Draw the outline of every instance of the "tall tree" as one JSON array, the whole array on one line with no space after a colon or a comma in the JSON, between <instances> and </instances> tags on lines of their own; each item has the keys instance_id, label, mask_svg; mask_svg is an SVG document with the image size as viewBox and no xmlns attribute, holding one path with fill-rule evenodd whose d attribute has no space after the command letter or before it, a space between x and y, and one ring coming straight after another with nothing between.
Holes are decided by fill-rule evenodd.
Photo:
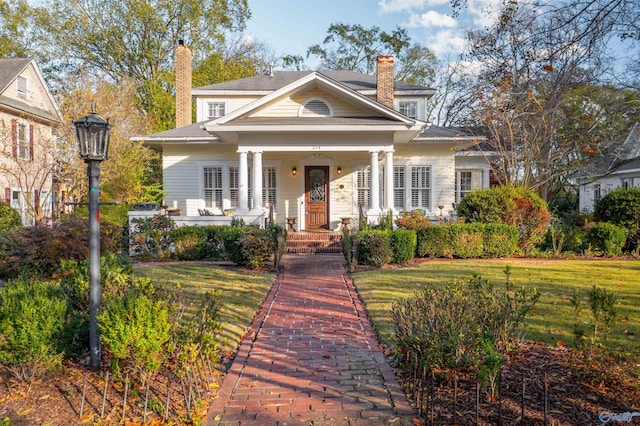
<instances>
[{"instance_id":1,"label":"tall tree","mask_svg":"<svg viewBox=\"0 0 640 426\"><path fill-rule=\"evenodd\" d=\"M0 0L0 57L26 57L31 55L30 48L32 42L30 28L30 20L32 16L32 10L29 5L27 0Z\"/></svg>"},{"instance_id":2,"label":"tall tree","mask_svg":"<svg viewBox=\"0 0 640 426\"><path fill-rule=\"evenodd\" d=\"M579 140L562 137L560 131L566 119L563 100L578 87L596 82L604 76L607 70L604 54L611 28L602 27L599 31L592 30L580 37L575 36L583 30L581 22L566 22L565 9L540 12L529 4L508 2L494 28L470 33L471 49L468 59L481 66L472 114L489 130L489 150L498 153L497 179L503 183L522 185L537 190L545 200L551 199L565 184L568 178L580 165L581 156Z\"/></svg>"},{"instance_id":3,"label":"tall tree","mask_svg":"<svg viewBox=\"0 0 640 426\"><path fill-rule=\"evenodd\" d=\"M316 55L320 60L319 69L349 70L371 75L376 73L377 55L390 55L394 56L396 64L395 70L396 78L415 84L428 85L432 84L435 76L435 56L428 48L412 43L406 29L398 27L391 32L386 32L375 26L368 28L358 24L351 25L342 23L335 23L330 25L323 43L310 46L307 51L307 57Z\"/></svg>"},{"instance_id":4,"label":"tall tree","mask_svg":"<svg viewBox=\"0 0 640 426\"><path fill-rule=\"evenodd\" d=\"M222 44L227 32L242 29L250 14L246 0L214 0L210 1L186 0L165 1L161 0L48 0L38 8L38 25L57 57L69 61L78 69L85 67L97 69L117 83L127 78L135 84L137 99L141 108L154 117L157 131L173 127L172 98L174 90L172 68L174 47L179 39L184 39L192 47L195 62L206 58Z\"/></svg>"},{"instance_id":5,"label":"tall tree","mask_svg":"<svg viewBox=\"0 0 640 426\"><path fill-rule=\"evenodd\" d=\"M148 178L149 173L153 172L153 163L158 154L136 142L129 141L131 136L145 134L151 131L152 124L147 116L135 107L135 87L132 82L124 79L117 85L103 79L96 78L85 72L68 75L68 84L64 93L62 93L60 106L64 122L59 131L58 148L58 176L66 188L68 196L77 199L86 199L86 166L78 156L77 143L73 121L89 113L91 105L95 101L99 115L109 119L113 126L108 156L101 166L101 182L102 198L107 201L133 202L140 201L151 201L155 188Z\"/></svg>"}]
</instances>

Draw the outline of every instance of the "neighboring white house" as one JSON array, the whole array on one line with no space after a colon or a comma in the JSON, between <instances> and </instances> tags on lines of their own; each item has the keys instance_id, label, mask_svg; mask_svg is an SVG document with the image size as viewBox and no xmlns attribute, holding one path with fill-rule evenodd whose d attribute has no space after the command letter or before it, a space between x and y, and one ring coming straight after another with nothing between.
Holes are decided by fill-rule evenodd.
<instances>
[{"instance_id":1,"label":"neighboring white house","mask_svg":"<svg viewBox=\"0 0 640 426\"><path fill-rule=\"evenodd\" d=\"M452 129L430 126L426 121L426 102L434 93L434 89L393 81L393 58L386 56L379 57L377 77L346 71L283 71L190 89L190 50L182 43L176 48L177 128L161 133L133 138L163 153L163 187L167 193L165 204L180 209L179 223L219 223L228 214L261 224L271 208L278 223L285 224L287 218L296 219L296 230L339 229L343 218L357 219L361 205L371 222L375 222L385 212L421 209L434 216L451 214L455 202L469 190L489 186L489 166L484 157L458 153L478 142L477 138ZM197 123L191 124L191 95L195 98Z\"/></svg>"},{"instance_id":2,"label":"neighboring white house","mask_svg":"<svg viewBox=\"0 0 640 426\"><path fill-rule=\"evenodd\" d=\"M579 211L587 213L593 212L597 201L606 194L618 188L635 188L640 187L640 121L634 125L625 141L616 147L609 153L604 154L591 164L587 172L576 178L579 185Z\"/></svg>"},{"instance_id":3,"label":"neighboring white house","mask_svg":"<svg viewBox=\"0 0 640 426\"><path fill-rule=\"evenodd\" d=\"M44 80L34 60L21 58L0 59L0 188L4 189L4 201L20 212L24 225L32 225L34 221L34 212L43 218L50 218L53 211L53 178L54 160L51 154L54 150L53 127L63 121L59 109Z\"/></svg>"}]
</instances>

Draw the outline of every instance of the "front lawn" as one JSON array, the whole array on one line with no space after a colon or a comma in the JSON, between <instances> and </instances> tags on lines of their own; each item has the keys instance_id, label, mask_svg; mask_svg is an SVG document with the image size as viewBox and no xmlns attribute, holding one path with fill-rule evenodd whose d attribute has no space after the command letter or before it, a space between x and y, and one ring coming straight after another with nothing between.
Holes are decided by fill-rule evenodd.
<instances>
[{"instance_id":1,"label":"front lawn","mask_svg":"<svg viewBox=\"0 0 640 426\"><path fill-rule=\"evenodd\" d=\"M148 266L135 268L135 274L150 278L154 283L179 283L185 291L195 310L199 301L199 296L208 291L220 290L222 294L221 322L222 326L219 343L224 355L230 355L235 350L268 292L275 279L273 274L262 273L244 270L235 270L209 264L187 263L158 263Z\"/></svg>"},{"instance_id":2,"label":"front lawn","mask_svg":"<svg viewBox=\"0 0 640 426\"><path fill-rule=\"evenodd\" d=\"M490 280L497 285L502 285L505 281L504 269L508 264L511 269L511 280L517 284L537 287L541 295L539 300L527 319L527 326L524 336L525 340L540 341L553 345L562 344L569 346L573 345L574 312L570 300L576 288L585 301L593 285L604 288L617 296L618 318L606 341L599 340L612 349L640 356L640 262L633 260L568 260L518 259L474 260L430 260L408 267L357 272L353 274L353 280L382 341L388 344L392 344L393 330L391 311L391 302L405 297L426 286L441 286L453 279L465 279L475 274ZM580 319L585 322L591 320L591 312L586 302Z\"/></svg>"}]
</instances>

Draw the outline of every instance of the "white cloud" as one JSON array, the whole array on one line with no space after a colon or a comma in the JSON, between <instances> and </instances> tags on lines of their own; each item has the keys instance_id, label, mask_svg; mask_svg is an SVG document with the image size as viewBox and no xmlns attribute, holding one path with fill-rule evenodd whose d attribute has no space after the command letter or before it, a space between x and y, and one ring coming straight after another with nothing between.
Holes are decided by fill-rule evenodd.
<instances>
[{"instance_id":1,"label":"white cloud","mask_svg":"<svg viewBox=\"0 0 640 426\"><path fill-rule=\"evenodd\" d=\"M393 12L398 12L412 10L418 10L423 9L430 6L440 6L448 4L450 0L380 0L378 4L382 13Z\"/></svg>"},{"instance_id":2,"label":"white cloud","mask_svg":"<svg viewBox=\"0 0 640 426\"><path fill-rule=\"evenodd\" d=\"M454 28L458 25L456 21L453 17L434 11L430 11L420 14L412 14L406 24L409 27L439 27Z\"/></svg>"},{"instance_id":3,"label":"white cloud","mask_svg":"<svg viewBox=\"0 0 640 426\"><path fill-rule=\"evenodd\" d=\"M467 13L471 16L474 26L479 27L490 27L497 21L503 1L501 0L468 0L467 5Z\"/></svg>"},{"instance_id":4,"label":"white cloud","mask_svg":"<svg viewBox=\"0 0 640 426\"><path fill-rule=\"evenodd\" d=\"M437 56L445 56L451 54L455 54L463 52L466 48L467 44L467 39L461 35L459 31L445 30L437 33L427 39L426 44Z\"/></svg>"}]
</instances>

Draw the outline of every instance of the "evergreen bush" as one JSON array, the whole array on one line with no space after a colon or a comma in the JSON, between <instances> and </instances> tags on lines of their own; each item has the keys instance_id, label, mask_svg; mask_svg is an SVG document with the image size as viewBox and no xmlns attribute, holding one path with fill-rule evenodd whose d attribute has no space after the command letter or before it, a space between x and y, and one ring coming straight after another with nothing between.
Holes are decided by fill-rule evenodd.
<instances>
[{"instance_id":1,"label":"evergreen bush","mask_svg":"<svg viewBox=\"0 0 640 426\"><path fill-rule=\"evenodd\" d=\"M4 365L20 380L28 382L42 375L59 367L63 358L63 336L67 313L67 304L61 294L59 285L54 282L45 282L40 280L18 279L8 281L4 287L0 288L0 362Z\"/></svg>"},{"instance_id":2,"label":"evergreen bush","mask_svg":"<svg viewBox=\"0 0 640 426\"><path fill-rule=\"evenodd\" d=\"M498 224L483 224L483 257L493 258L498 257L505 257L510 256L518 250L518 232L516 228L510 225Z\"/></svg>"},{"instance_id":3,"label":"evergreen bush","mask_svg":"<svg viewBox=\"0 0 640 426\"><path fill-rule=\"evenodd\" d=\"M13 229L22 227L22 221L19 212L8 204L3 201L0 201L0 236L4 233Z\"/></svg>"},{"instance_id":4,"label":"evergreen bush","mask_svg":"<svg viewBox=\"0 0 640 426\"><path fill-rule=\"evenodd\" d=\"M484 228L475 224L466 224L456 224L448 225L449 229L451 250L453 257L465 259L466 258L475 258L483 256L483 232Z\"/></svg>"},{"instance_id":5,"label":"evergreen bush","mask_svg":"<svg viewBox=\"0 0 640 426\"><path fill-rule=\"evenodd\" d=\"M521 187L505 186L500 186L487 189L475 190L465 195L457 209L458 215L471 222L492 223L500 223L514 226L519 232L519 248L533 248L542 241L547 231L547 227L550 222L551 218L547 205L539 196L530 190Z\"/></svg>"},{"instance_id":6,"label":"evergreen bush","mask_svg":"<svg viewBox=\"0 0 640 426\"><path fill-rule=\"evenodd\" d=\"M416 253L418 257L438 257L451 258L453 255L451 244L451 236L449 226L443 225L435 225L417 231L417 246Z\"/></svg>"},{"instance_id":7,"label":"evergreen bush","mask_svg":"<svg viewBox=\"0 0 640 426\"><path fill-rule=\"evenodd\" d=\"M587 239L592 248L604 255L609 256L616 256L621 254L626 241L627 233L625 229L611 223L598 223L590 228L587 235Z\"/></svg>"},{"instance_id":8,"label":"evergreen bush","mask_svg":"<svg viewBox=\"0 0 640 426\"><path fill-rule=\"evenodd\" d=\"M207 247L208 233L204 228L197 226L183 226L175 229L170 232L170 238L173 243L175 259L180 260L199 260L204 259L207 255Z\"/></svg>"},{"instance_id":9,"label":"evergreen bush","mask_svg":"<svg viewBox=\"0 0 640 426\"><path fill-rule=\"evenodd\" d=\"M408 229L398 229L390 231L391 246L393 253L393 257L392 262L396 264L405 264L415 257L417 242L416 232Z\"/></svg>"},{"instance_id":10,"label":"evergreen bush","mask_svg":"<svg viewBox=\"0 0 640 426\"><path fill-rule=\"evenodd\" d=\"M359 264L368 265L379 267L390 263L393 259L393 253L391 245L391 240L389 232L377 230L365 230L357 233L354 242L357 248L357 260Z\"/></svg>"}]
</instances>

